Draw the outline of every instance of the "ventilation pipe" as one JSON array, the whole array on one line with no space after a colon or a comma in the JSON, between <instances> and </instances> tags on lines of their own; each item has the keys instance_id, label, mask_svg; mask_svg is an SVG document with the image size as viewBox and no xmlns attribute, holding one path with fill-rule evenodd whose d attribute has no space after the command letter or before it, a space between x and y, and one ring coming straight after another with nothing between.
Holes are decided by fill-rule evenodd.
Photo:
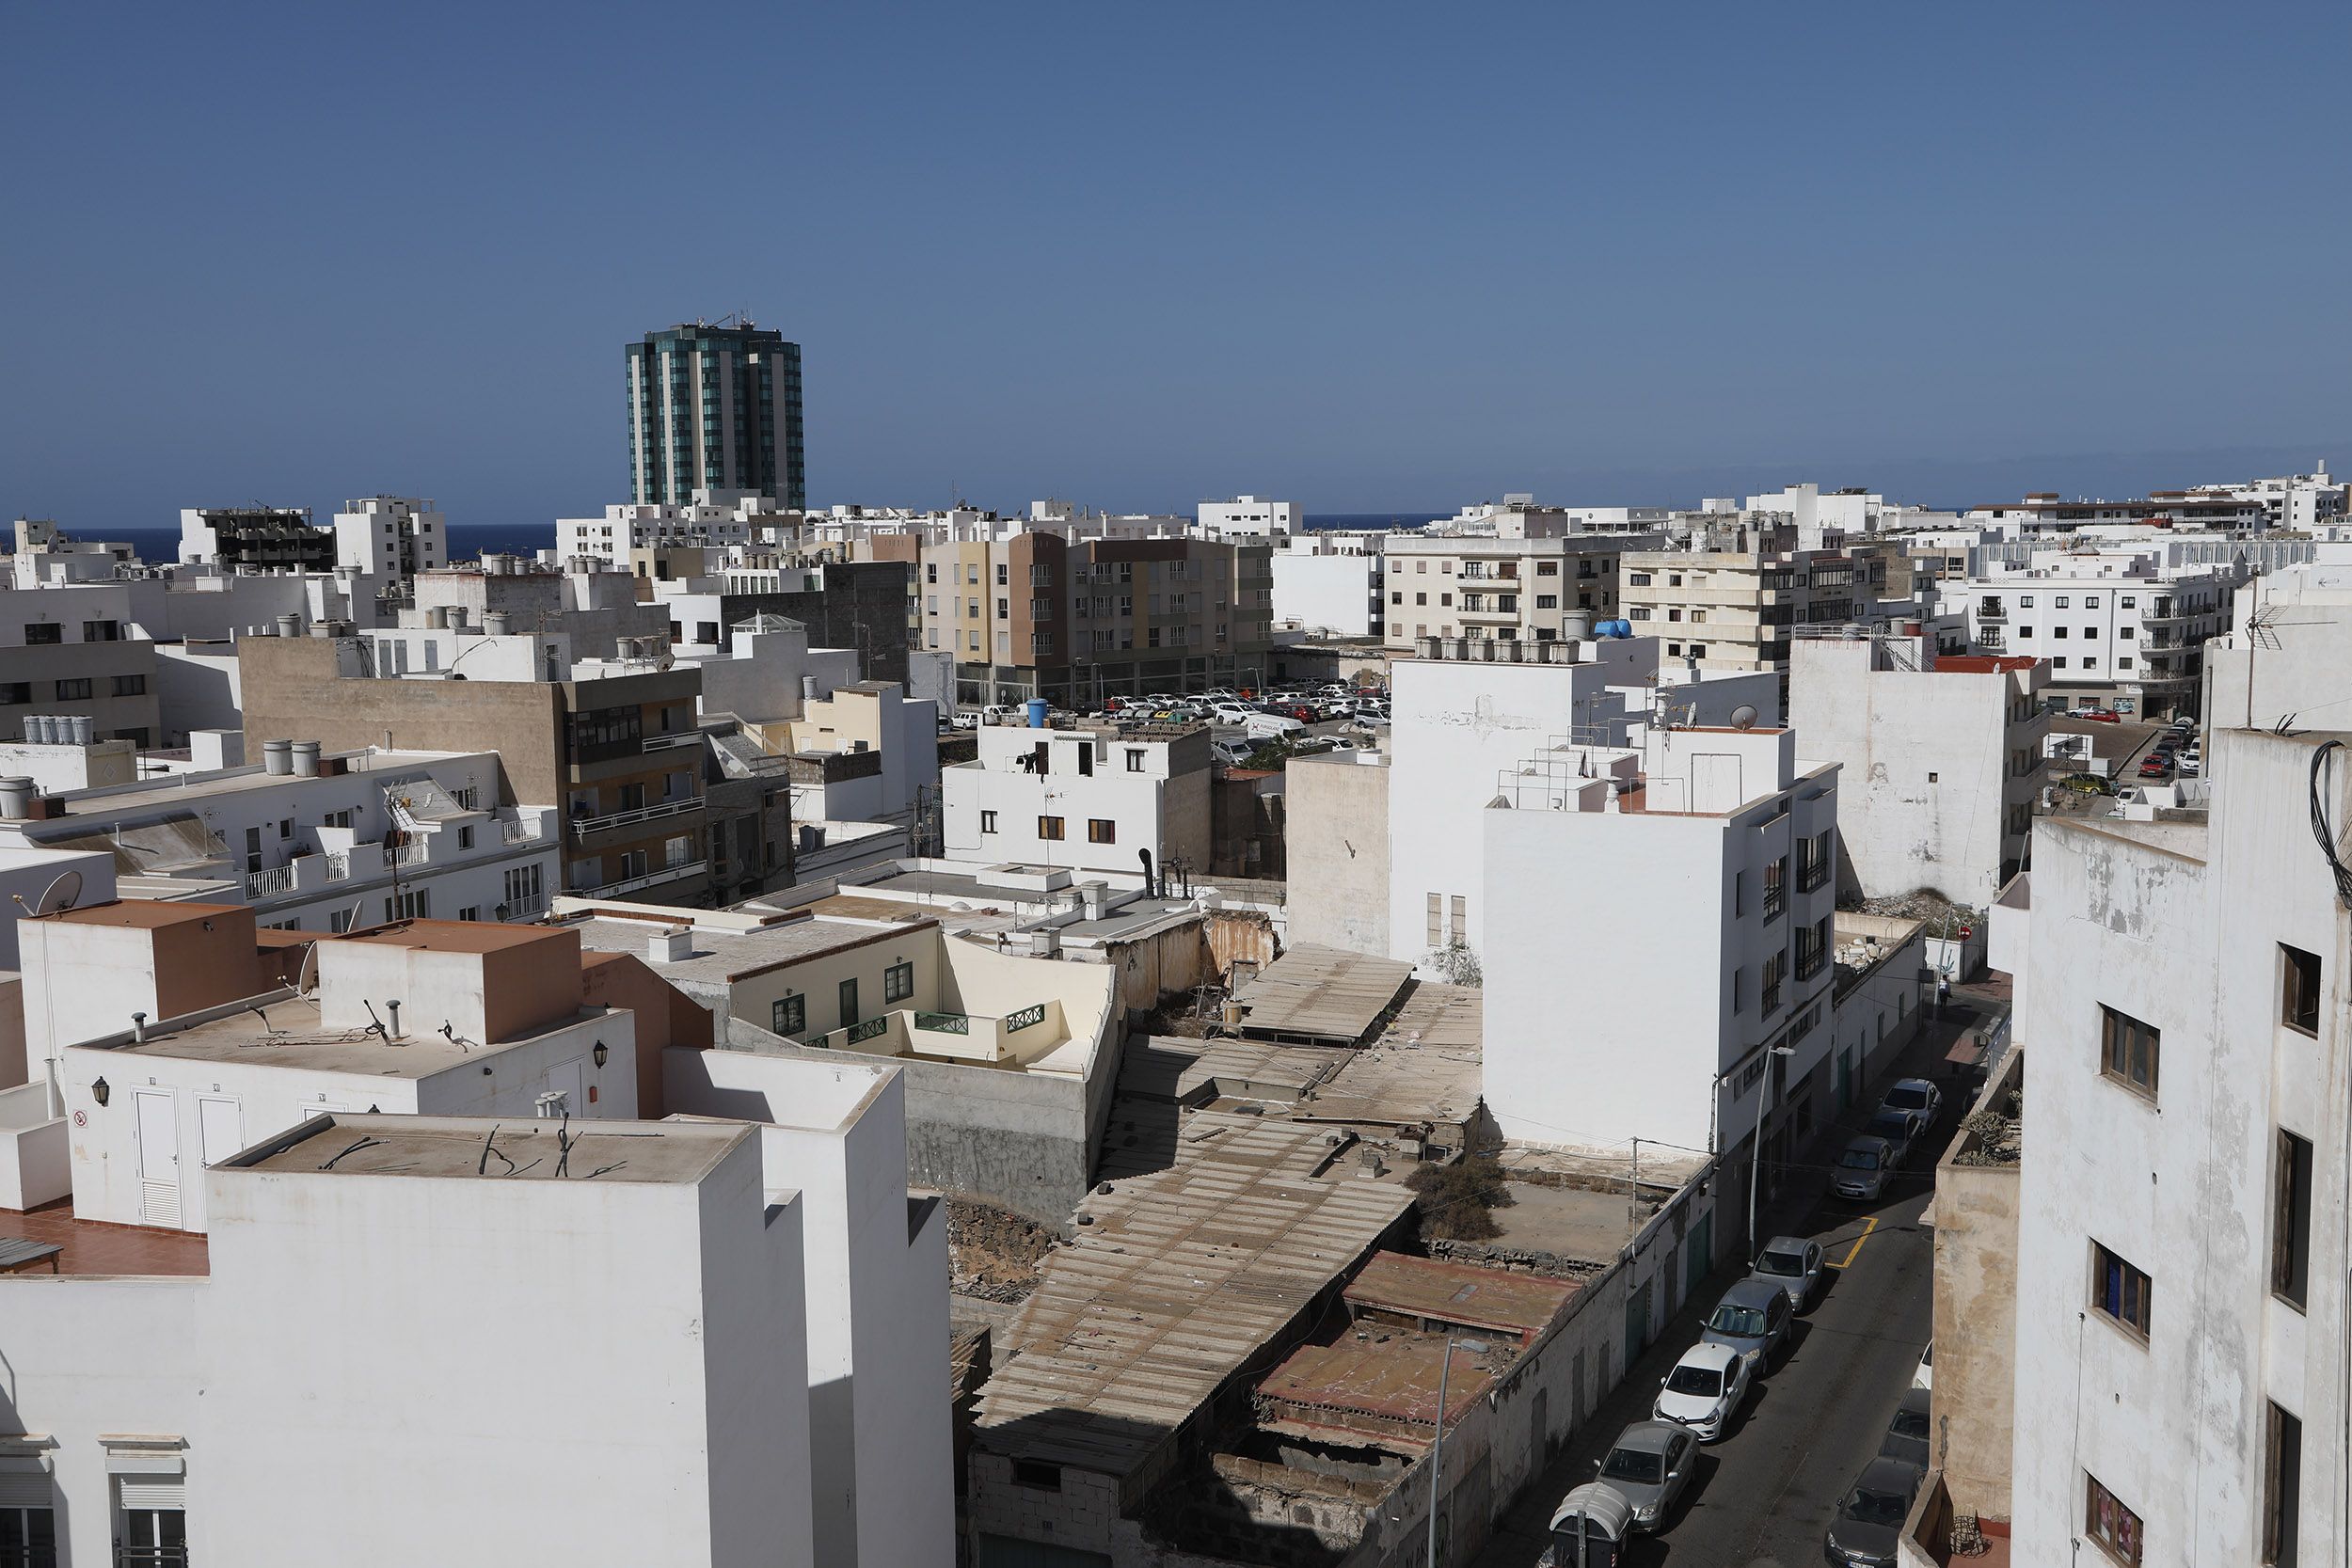
<instances>
[{"instance_id":1,"label":"ventilation pipe","mask_svg":"<svg viewBox=\"0 0 2352 1568\"><path fill-rule=\"evenodd\" d=\"M398 1040L405 1037L400 1021L401 1002L395 998L387 1002L389 1023L388 1037L389 1040Z\"/></svg>"}]
</instances>

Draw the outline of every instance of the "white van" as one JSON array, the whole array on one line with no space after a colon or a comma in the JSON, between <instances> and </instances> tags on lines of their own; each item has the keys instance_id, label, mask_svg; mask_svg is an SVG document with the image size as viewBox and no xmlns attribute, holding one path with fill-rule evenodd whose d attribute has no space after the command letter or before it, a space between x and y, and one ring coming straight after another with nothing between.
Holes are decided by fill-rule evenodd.
<instances>
[{"instance_id":1,"label":"white van","mask_svg":"<svg viewBox=\"0 0 2352 1568\"><path fill-rule=\"evenodd\" d=\"M1307 725L1297 720L1269 713L1252 713L1246 721L1245 732L1252 740L1264 740L1280 738L1304 731Z\"/></svg>"}]
</instances>

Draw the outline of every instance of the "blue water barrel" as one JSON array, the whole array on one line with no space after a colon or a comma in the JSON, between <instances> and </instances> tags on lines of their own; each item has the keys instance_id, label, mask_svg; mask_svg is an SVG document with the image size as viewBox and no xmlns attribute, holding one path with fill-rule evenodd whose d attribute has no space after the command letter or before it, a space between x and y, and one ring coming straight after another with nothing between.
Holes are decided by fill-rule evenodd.
<instances>
[{"instance_id":1,"label":"blue water barrel","mask_svg":"<svg viewBox=\"0 0 2352 1568\"><path fill-rule=\"evenodd\" d=\"M1049 710L1049 704L1045 699L1033 698L1026 701L1028 726L1032 728L1047 728L1047 718Z\"/></svg>"}]
</instances>

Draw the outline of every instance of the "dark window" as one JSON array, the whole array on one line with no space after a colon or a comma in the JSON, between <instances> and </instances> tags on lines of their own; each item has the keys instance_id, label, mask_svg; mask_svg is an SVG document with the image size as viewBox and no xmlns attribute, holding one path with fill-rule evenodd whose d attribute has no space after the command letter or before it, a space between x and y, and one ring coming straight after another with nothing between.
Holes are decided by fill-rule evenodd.
<instances>
[{"instance_id":1,"label":"dark window","mask_svg":"<svg viewBox=\"0 0 2352 1568\"><path fill-rule=\"evenodd\" d=\"M2159 1077L2160 1032L2154 1027L2107 1007L2102 1007L2103 1073L2130 1085L2153 1099L2157 1093Z\"/></svg>"},{"instance_id":2,"label":"dark window","mask_svg":"<svg viewBox=\"0 0 2352 1568\"><path fill-rule=\"evenodd\" d=\"M83 623L83 641L111 641L119 640L119 625L112 620L93 620Z\"/></svg>"},{"instance_id":3,"label":"dark window","mask_svg":"<svg viewBox=\"0 0 2352 1568\"><path fill-rule=\"evenodd\" d=\"M92 679L87 678L60 679L55 683L56 697L59 700L85 700L92 697Z\"/></svg>"},{"instance_id":4,"label":"dark window","mask_svg":"<svg viewBox=\"0 0 2352 1568\"><path fill-rule=\"evenodd\" d=\"M860 1021L857 979L852 977L840 981L838 988L838 995L841 1027L848 1028Z\"/></svg>"},{"instance_id":5,"label":"dark window","mask_svg":"<svg viewBox=\"0 0 2352 1568\"><path fill-rule=\"evenodd\" d=\"M1039 836L1044 840L1058 841L1064 838L1064 818L1057 816L1041 816L1039 819Z\"/></svg>"},{"instance_id":6,"label":"dark window","mask_svg":"<svg viewBox=\"0 0 2352 1568\"><path fill-rule=\"evenodd\" d=\"M1061 1487L1061 1468L1058 1465L1028 1460L1014 1460L1012 1467L1012 1479L1016 1484L1036 1489L1058 1492Z\"/></svg>"},{"instance_id":7,"label":"dark window","mask_svg":"<svg viewBox=\"0 0 2352 1568\"><path fill-rule=\"evenodd\" d=\"M8 1568L55 1568L58 1560L54 1511L46 1507L33 1507L0 1504L0 1563Z\"/></svg>"},{"instance_id":8,"label":"dark window","mask_svg":"<svg viewBox=\"0 0 2352 1568\"><path fill-rule=\"evenodd\" d=\"M26 705L33 702L31 682L0 682L0 705Z\"/></svg>"},{"instance_id":9,"label":"dark window","mask_svg":"<svg viewBox=\"0 0 2352 1568\"><path fill-rule=\"evenodd\" d=\"M2308 1284L2313 1157L2312 1142L2280 1128L2277 1132L2271 1279L2272 1292L2300 1308L2305 1305Z\"/></svg>"},{"instance_id":10,"label":"dark window","mask_svg":"<svg viewBox=\"0 0 2352 1568\"><path fill-rule=\"evenodd\" d=\"M980 832L984 834L992 834L998 832L997 819L998 813L993 810L983 810L980 814Z\"/></svg>"},{"instance_id":11,"label":"dark window","mask_svg":"<svg viewBox=\"0 0 2352 1568\"><path fill-rule=\"evenodd\" d=\"M1787 857L1780 857L1764 867L1763 919L1768 922L1777 918L1784 912L1787 899L1788 862Z\"/></svg>"},{"instance_id":12,"label":"dark window","mask_svg":"<svg viewBox=\"0 0 2352 1568\"><path fill-rule=\"evenodd\" d=\"M805 1029L805 997L798 994L793 994L775 1001L771 1006L771 1032L780 1036L797 1036Z\"/></svg>"},{"instance_id":13,"label":"dark window","mask_svg":"<svg viewBox=\"0 0 2352 1568\"><path fill-rule=\"evenodd\" d=\"M2092 1243L2091 1306L2143 1338L2149 1334L2152 1310L2152 1283L2149 1276L2103 1245Z\"/></svg>"},{"instance_id":14,"label":"dark window","mask_svg":"<svg viewBox=\"0 0 2352 1568\"><path fill-rule=\"evenodd\" d=\"M1133 772L1140 772L1145 770L1145 752L1140 749L1128 749L1127 753L1127 770Z\"/></svg>"},{"instance_id":15,"label":"dark window","mask_svg":"<svg viewBox=\"0 0 2352 1568\"><path fill-rule=\"evenodd\" d=\"M1091 776L1094 770L1094 754L1092 742L1084 742L1077 749L1078 773L1083 776Z\"/></svg>"},{"instance_id":16,"label":"dark window","mask_svg":"<svg viewBox=\"0 0 2352 1568\"><path fill-rule=\"evenodd\" d=\"M24 639L26 645L60 644L62 639L62 627L58 624L27 624L24 629Z\"/></svg>"},{"instance_id":17,"label":"dark window","mask_svg":"<svg viewBox=\"0 0 2352 1568\"><path fill-rule=\"evenodd\" d=\"M2263 1562L2272 1568L2290 1568L2298 1561L2300 1455L2300 1423L2298 1418L2272 1402L2268 1407L2265 1451Z\"/></svg>"},{"instance_id":18,"label":"dark window","mask_svg":"<svg viewBox=\"0 0 2352 1568\"><path fill-rule=\"evenodd\" d=\"M147 687L146 678L143 673L114 676L112 684L112 694L117 697L146 694Z\"/></svg>"},{"instance_id":19,"label":"dark window","mask_svg":"<svg viewBox=\"0 0 2352 1568\"><path fill-rule=\"evenodd\" d=\"M1096 844L1112 844L1116 842L1115 820L1094 818L1089 820L1089 842Z\"/></svg>"},{"instance_id":20,"label":"dark window","mask_svg":"<svg viewBox=\"0 0 2352 1568\"><path fill-rule=\"evenodd\" d=\"M2282 943L2280 947L2282 975L2281 1022L2301 1033L2317 1034L2321 991L2321 967L2318 956Z\"/></svg>"},{"instance_id":21,"label":"dark window","mask_svg":"<svg viewBox=\"0 0 2352 1568\"><path fill-rule=\"evenodd\" d=\"M914 969L911 962L900 962L886 967L884 974L884 1003L891 1003L910 999L914 993Z\"/></svg>"}]
</instances>

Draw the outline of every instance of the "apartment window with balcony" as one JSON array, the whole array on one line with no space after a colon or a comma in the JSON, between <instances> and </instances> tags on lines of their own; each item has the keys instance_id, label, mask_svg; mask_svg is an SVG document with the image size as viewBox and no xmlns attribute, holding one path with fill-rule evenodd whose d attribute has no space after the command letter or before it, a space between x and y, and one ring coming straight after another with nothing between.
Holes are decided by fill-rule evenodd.
<instances>
[{"instance_id":1,"label":"apartment window with balcony","mask_svg":"<svg viewBox=\"0 0 2352 1568\"><path fill-rule=\"evenodd\" d=\"M1819 973L1825 963L1832 941L1832 917L1826 916L1812 926L1798 928L1796 977L1802 981Z\"/></svg>"},{"instance_id":2,"label":"apartment window with balcony","mask_svg":"<svg viewBox=\"0 0 2352 1568\"><path fill-rule=\"evenodd\" d=\"M2109 1007L2102 1006L2102 1074L2153 1100L2159 1090L2160 1032L2153 1026Z\"/></svg>"},{"instance_id":3,"label":"apartment window with balcony","mask_svg":"<svg viewBox=\"0 0 2352 1568\"><path fill-rule=\"evenodd\" d=\"M1064 818L1058 816L1041 816L1038 819L1038 834L1042 841L1061 841L1064 837Z\"/></svg>"},{"instance_id":4,"label":"apartment window with balcony","mask_svg":"<svg viewBox=\"0 0 2352 1568\"><path fill-rule=\"evenodd\" d=\"M2308 1289L2312 1183L2312 1144L2281 1127L2276 1133L2270 1285L2273 1293L2300 1311L2305 1306Z\"/></svg>"},{"instance_id":5,"label":"apartment window with balcony","mask_svg":"<svg viewBox=\"0 0 2352 1568\"><path fill-rule=\"evenodd\" d=\"M2091 1244L2090 1307L2142 1340L2148 1338L2152 1318L2152 1282L2150 1277L2118 1254L2094 1241Z\"/></svg>"},{"instance_id":6,"label":"apartment window with balcony","mask_svg":"<svg viewBox=\"0 0 2352 1568\"><path fill-rule=\"evenodd\" d=\"M2143 1529L2140 1519L2095 1478L2086 1474L2085 1535L2111 1559L2131 1568L2139 1568L2142 1560Z\"/></svg>"},{"instance_id":7,"label":"apartment window with balcony","mask_svg":"<svg viewBox=\"0 0 2352 1568\"><path fill-rule=\"evenodd\" d=\"M1768 1016L1779 1008L1781 1005L1782 984L1787 963L1786 953L1774 952L1766 958L1760 967L1760 1002L1762 1014Z\"/></svg>"},{"instance_id":8,"label":"apartment window with balcony","mask_svg":"<svg viewBox=\"0 0 2352 1568\"><path fill-rule=\"evenodd\" d=\"M1544 561L1536 562L1535 575L1540 577L1550 576L1559 576L1560 564L1557 561Z\"/></svg>"},{"instance_id":9,"label":"apartment window with balcony","mask_svg":"<svg viewBox=\"0 0 2352 1568\"><path fill-rule=\"evenodd\" d=\"M1116 843L1116 825L1114 819L1089 818L1089 842L1093 844L1107 845Z\"/></svg>"},{"instance_id":10,"label":"apartment window with balcony","mask_svg":"<svg viewBox=\"0 0 2352 1568\"><path fill-rule=\"evenodd\" d=\"M1799 841L1799 892L1815 891L1828 880L1834 862L1834 831L1825 832Z\"/></svg>"},{"instance_id":11,"label":"apartment window with balcony","mask_svg":"<svg viewBox=\"0 0 2352 1568\"><path fill-rule=\"evenodd\" d=\"M2300 1420L2272 1402L2267 1406L2265 1464L2264 1528L2261 1561L2268 1568L2291 1568L2299 1560Z\"/></svg>"},{"instance_id":12,"label":"apartment window with balcony","mask_svg":"<svg viewBox=\"0 0 2352 1568\"><path fill-rule=\"evenodd\" d=\"M1784 856L1772 861L1763 869L1763 919L1767 922L1779 918L1785 911L1787 898L1788 857Z\"/></svg>"},{"instance_id":13,"label":"apartment window with balcony","mask_svg":"<svg viewBox=\"0 0 2352 1568\"><path fill-rule=\"evenodd\" d=\"M2316 1036L2322 995L2322 963L2317 955L2280 942L2279 946L2281 979L2280 1022L2303 1034Z\"/></svg>"},{"instance_id":14,"label":"apartment window with balcony","mask_svg":"<svg viewBox=\"0 0 2352 1568\"><path fill-rule=\"evenodd\" d=\"M150 1477L121 1477L117 1480L119 1508L115 1568L184 1568L189 1561L183 1483L177 1480L159 1484Z\"/></svg>"}]
</instances>

